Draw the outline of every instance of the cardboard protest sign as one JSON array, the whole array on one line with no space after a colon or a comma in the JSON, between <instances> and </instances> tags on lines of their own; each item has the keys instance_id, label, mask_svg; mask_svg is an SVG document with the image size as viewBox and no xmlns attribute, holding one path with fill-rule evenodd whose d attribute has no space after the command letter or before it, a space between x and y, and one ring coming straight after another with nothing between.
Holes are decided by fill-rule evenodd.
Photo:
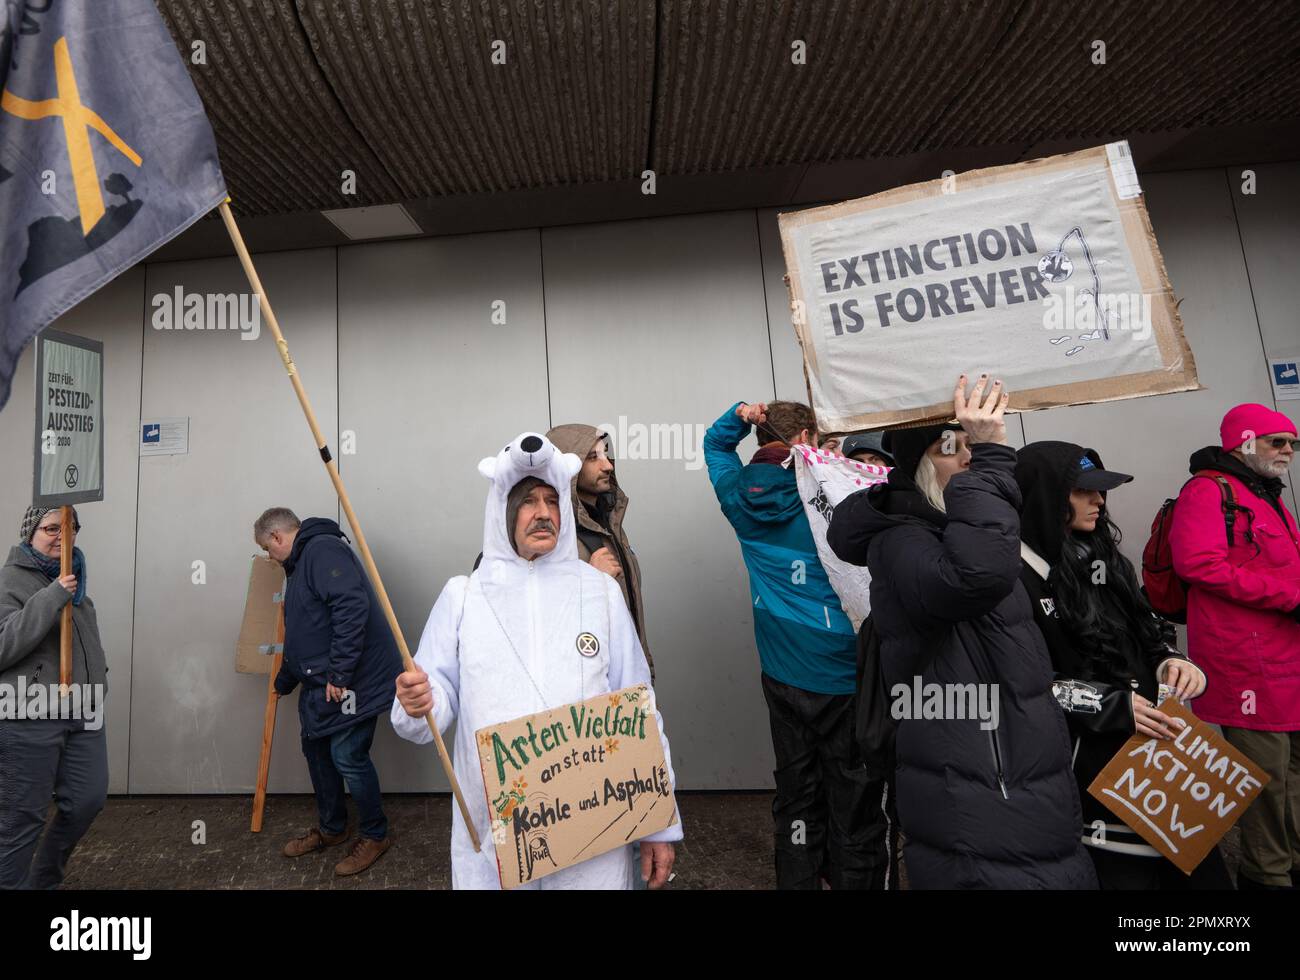
<instances>
[{"instance_id":1,"label":"cardboard protest sign","mask_svg":"<svg viewBox=\"0 0 1300 980\"><path fill-rule=\"evenodd\" d=\"M253 556L244 613L236 646L236 671L240 673L269 674L276 653L278 613L283 594L285 578L282 566L266 556Z\"/></svg>"},{"instance_id":2,"label":"cardboard protest sign","mask_svg":"<svg viewBox=\"0 0 1300 980\"><path fill-rule=\"evenodd\" d=\"M870 612L870 574L866 568L842 562L829 547L826 537L833 508L849 495L886 479L889 469L858 462L832 453L822 452L804 444L795 444L792 451L798 486L820 561L856 632Z\"/></svg>"},{"instance_id":3,"label":"cardboard protest sign","mask_svg":"<svg viewBox=\"0 0 1300 980\"><path fill-rule=\"evenodd\" d=\"M1160 702L1159 710L1188 724L1173 740L1161 740L1134 734L1089 786L1089 793L1117 815L1124 823L1187 874L1191 873L1261 792L1270 777L1228 743L1213 729L1172 698Z\"/></svg>"},{"instance_id":4,"label":"cardboard protest sign","mask_svg":"<svg viewBox=\"0 0 1300 980\"><path fill-rule=\"evenodd\" d=\"M476 736L502 887L508 890L671 826L677 819L673 788L669 781L650 688L643 684L477 730Z\"/></svg>"},{"instance_id":5,"label":"cardboard protest sign","mask_svg":"<svg viewBox=\"0 0 1300 980\"><path fill-rule=\"evenodd\" d=\"M1195 367L1125 142L951 177L779 217L795 326L802 348L811 403L823 433L873 429L951 416L953 382L959 373L996 372L1012 394L1010 409L1024 410L1111 400L1198 388Z\"/></svg>"}]
</instances>

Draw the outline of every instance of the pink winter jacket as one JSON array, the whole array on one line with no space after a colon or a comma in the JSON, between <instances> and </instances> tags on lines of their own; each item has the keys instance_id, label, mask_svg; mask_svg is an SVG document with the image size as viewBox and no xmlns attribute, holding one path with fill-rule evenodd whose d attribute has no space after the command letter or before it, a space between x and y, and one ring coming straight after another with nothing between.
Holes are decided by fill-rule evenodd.
<instances>
[{"instance_id":1,"label":"pink winter jacket","mask_svg":"<svg viewBox=\"0 0 1300 980\"><path fill-rule=\"evenodd\" d=\"M1283 506L1284 520L1269 502L1252 492L1242 480L1229 472L1219 471L1232 486L1237 503L1253 512L1253 522L1238 513L1232 548L1228 548L1219 485L1211 478L1192 479L1178 497L1170 534L1174 571L1188 585L1188 656L1206 672L1207 691L1191 704L1197 716L1211 723L1255 730L1300 731L1300 624L1292 614L1300 602L1300 533L1293 515ZM1245 529L1253 523L1254 544L1245 541Z\"/></svg>"}]
</instances>

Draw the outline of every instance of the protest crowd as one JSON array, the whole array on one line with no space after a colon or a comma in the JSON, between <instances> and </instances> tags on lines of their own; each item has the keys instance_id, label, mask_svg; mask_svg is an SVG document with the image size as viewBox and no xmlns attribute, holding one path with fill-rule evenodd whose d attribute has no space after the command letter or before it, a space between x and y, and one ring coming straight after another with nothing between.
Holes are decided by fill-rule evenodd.
<instances>
[{"instance_id":1,"label":"protest crowd","mask_svg":"<svg viewBox=\"0 0 1300 980\"><path fill-rule=\"evenodd\" d=\"M675 692L724 674L705 637L670 655L677 615L719 629L750 614L758 670L746 675L771 724L773 872L780 890L1294 890L1300 881L1300 528L1283 495L1300 438L1285 412L1210 392L1219 431L1145 430L1102 462L1099 433L1011 445L1006 414L1203 390L1138 175L1156 171L1189 276L1213 270L1206 294L1240 278L1279 404L1300 405L1290 276L1295 167L1292 17L1107 12L1100 20L1118 56L1109 70L1086 3L1044 33L1040 5L894 4L880 28L845 4L353 4L7 0L0 21L0 410L30 342L34 361L33 492L0 572L0 889L57 889L107 800L111 762L104 710L114 623L93 600L128 574L122 556L77 547L88 502L103 502L106 462L134 473L134 540L172 547L180 526L230 533L186 488L224 499L280 591L248 595L275 624L252 645L271 667L253 829L260 832L278 701L293 696L316 816L273 860L349 878L403 859L373 748L388 727L451 785L450 880L456 890L663 890L692 830L678 810L676 763L717 758L733 727L704 713L703 696L660 704L655 684L690 658ZM655 552L643 547L617 461L638 455L589 417L541 430L553 403L634 411L636 374L659 404L682 410L702 387L722 412L699 439L707 476L748 578L747 613L693 540L674 550L688 600L654 605ZM438 542L454 575L417 596L425 628L411 651L346 491L327 433L354 455L348 408L377 432L360 484L404 500L384 517L410 542L412 511L442 532L454 507L392 462L465 486L433 451L474 444L486 490L478 558ZM349 527L280 499L245 499L255 461L230 447L275 442L252 350L265 326ZM777 376L768 220L774 220L809 401L732 401L717 378ZM138 645L160 660L226 640L156 587L162 562L142 551L129 567L140 623L168 621ZM252 255L334 249L326 280L288 256L273 275L312 327L306 362L334 379L320 424ZM1108 499L1185 439L1187 471L1159 474L1169 496L1126 554ZM253 741L247 727L208 707L213 663L190 660L172 681L201 724ZM1242 341L1226 305L1201 304L1212 355ZM180 725L141 694L153 728L128 730L124 744L169 741ZM133 268L84 318L95 338L48 328ZM411 542L407 581L424 587L432 548ZM1258 302L1246 255L1252 240L1273 282ZM1039 151L1129 129L1136 137L1045 156ZM250 290L229 292L223 230ZM153 496L142 491L142 458L159 457ZM685 479L715 520L701 473ZM207 730L175 771L208 754ZM1246 356L1221 377L1243 385ZM842 188L869 195L818 206Z\"/></svg>"},{"instance_id":2,"label":"protest crowd","mask_svg":"<svg viewBox=\"0 0 1300 980\"><path fill-rule=\"evenodd\" d=\"M1216 846L1187 874L1107 810L1087 789L1133 735L1172 747L1188 724L1160 707L1183 702L1269 778L1241 817L1240 889L1293 889L1300 874L1300 530L1282 498L1283 476L1299 444L1294 420L1258 403L1229 408L1215 443L1190 454L1189 477L1156 518L1140 570L1121 554L1106 496L1132 480L1085 446L1053 440L1010 447L1004 418L1009 396L997 378L960 376L948 421L823 439L811 408L791 401L734 403L709 427L704 444L708 475L749 574L756 646L776 765L772 812L777 886L784 889L1208 889L1234 886ZM449 580L429 615L412 668L405 670L366 573L337 523L272 506L253 523L254 541L286 571L284 664L273 684L281 697L298 688L302 746L318 807L318 823L282 849L294 861L341 845L337 875L364 873L392 844L370 746L384 714L400 737L423 744L458 720L454 770L470 801L485 799L474 734L486 726L639 685L654 691L641 570L624 522L630 499L618 480L610 435L587 425L559 425L545 434L524 432L478 468L489 481L481 555L470 574ZM105 732L71 721L30 719L0 727L0 888L49 888L61 883L69 857L106 800ZM58 673L59 614L73 605L75 684L104 680L105 665L83 555L49 509L29 508L0 576L0 681L33 683ZM684 828L678 817L667 827L519 885L526 888L660 888L668 882ZM486 807L469 823L455 811L451 841L454 888L501 888ZM810 460L855 473L861 488L834 502L804 500L796 471ZM978 695L979 712L931 711L919 694L933 686ZM666 780L674 781L665 721L652 700ZM866 570L870 587L845 596L844 568ZM345 788L359 812L359 835L349 842ZM61 548L74 547L73 575L59 575ZM746 463L737 448L753 432L760 445ZM1186 622L1186 652L1179 651L1174 622ZM809 504L826 520L814 533ZM550 858L543 843L526 865Z\"/></svg>"}]
</instances>

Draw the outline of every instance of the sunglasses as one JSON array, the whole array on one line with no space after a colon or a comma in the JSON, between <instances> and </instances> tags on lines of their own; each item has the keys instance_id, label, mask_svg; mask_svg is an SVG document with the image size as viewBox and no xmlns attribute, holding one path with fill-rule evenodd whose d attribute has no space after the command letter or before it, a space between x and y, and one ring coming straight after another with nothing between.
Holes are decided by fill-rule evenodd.
<instances>
[{"instance_id":1,"label":"sunglasses","mask_svg":"<svg viewBox=\"0 0 1300 980\"><path fill-rule=\"evenodd\" d=\"M1257 440L1259 442L1275 450L1280 450L1289 444L1294 451L1300 451L1300 439L1293 439L1279 436Z\"/></svg>"}]
</instances>

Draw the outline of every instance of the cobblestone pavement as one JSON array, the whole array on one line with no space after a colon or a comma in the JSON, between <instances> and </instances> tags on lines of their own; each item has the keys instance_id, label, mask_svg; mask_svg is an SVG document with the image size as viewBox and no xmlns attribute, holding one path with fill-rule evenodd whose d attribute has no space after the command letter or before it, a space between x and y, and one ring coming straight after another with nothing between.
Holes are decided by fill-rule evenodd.
<instances>
[{"instance_id":1,"label":"cobblestone pavement","mask_svg":"<svg viewBox=\"0 0 1300 980\"><path fill-rule=\"evenodd\" d=\"M452 802L450 796L396 795L384 798L395 845L367 872L346 879L334 876L333 866L347 851L343 846L291 860L280 855L285 842L315 824L314 798L304 795L270 796L261 834L250 832L251 798L242 796L123 797L110 799L70 861L65 885L71 889L444 889L450 886L449 842ZM771 793L754 793L683 793L677 798L689 836L678 847L673 889L774 889ZM1223 852L1233 874L1240 856L1236 828L1224 839ZM195 843L195 821L203 821L206 843Z\"/></svg>"},{"instance_id":2,"label":"cobblestone pavement","mask_svg":"<svg viewBox=\"0 0 1300 980\"><path fill-rule=\"evenodd\" d=\"M344 845L292 860L281 856L283 844L315 824L315 799L306 795L270 796L261 834L250 832L251 798L240 796L112 797L70 860L65 885L69 889L148 888L177 889L444 889L450 886L449 845L452 801L450 796L414 795L386 796L385 805L394 845L369 871L346 879L334 876L333 867L346 853ZM769 889L775 887L770 826L771 793L682 793L677 800L691 838L678 846L673 888L710 889ZM194 821L203 821L207 843L194 844Z\"/></svg>"}]
</instances>

